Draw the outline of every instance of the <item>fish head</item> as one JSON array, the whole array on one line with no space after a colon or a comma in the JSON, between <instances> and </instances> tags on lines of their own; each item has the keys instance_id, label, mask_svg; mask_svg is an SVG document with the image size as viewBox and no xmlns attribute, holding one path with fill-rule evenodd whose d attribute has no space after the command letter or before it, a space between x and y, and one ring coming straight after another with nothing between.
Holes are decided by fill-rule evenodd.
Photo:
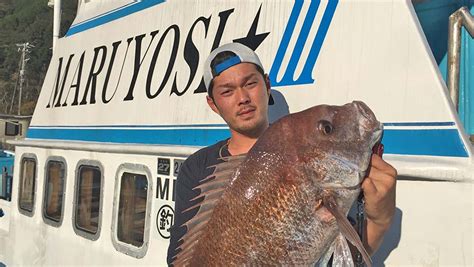
<instances>
[{"instance_id":1,"label":"fish head","mask_svg":"<svg viewBox=\"0 0 474 267\"><path fill-rule=\"evenodd\" d=\"M298 120L303 127L297 126L292 127L303 133L303 138L299 138L298 142L300 147L299 151L305 151L301 156L307 168L316 173L319 173L318 178L323 184L330 185L336 188L339 187L346 188L359 186L366 174L370 161L372 153L372 148L379 142L382 135L382 125L376 118L374 114L367 105L360 101L352 101L354 102L339 106L322 105L314 107L302 112L302 119Z\"/></svg>"}]
</instances>

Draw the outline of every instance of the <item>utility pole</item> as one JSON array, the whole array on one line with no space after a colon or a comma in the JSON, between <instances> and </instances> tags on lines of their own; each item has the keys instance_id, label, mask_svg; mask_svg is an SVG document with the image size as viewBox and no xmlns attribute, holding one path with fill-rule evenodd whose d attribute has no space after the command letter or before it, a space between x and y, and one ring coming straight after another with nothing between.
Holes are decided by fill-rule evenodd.
<instances>
[{"instance_id":1,"label":"utility pole","mask_svg":"<svg viewBox=\"0 0 474 267\"><path fill-rule=\"evenodd\" d=\"M18 110L18 115L21 115L21 106L22 94L23 84L25 80L25 70L26 62L30 59L26 56L31 52L30 48L35 47L28 42L24 43L18 44L15 45L18 47L18 51L21 52L20 68L19 75L19 89Z\"/></svg>"}]
</instances>

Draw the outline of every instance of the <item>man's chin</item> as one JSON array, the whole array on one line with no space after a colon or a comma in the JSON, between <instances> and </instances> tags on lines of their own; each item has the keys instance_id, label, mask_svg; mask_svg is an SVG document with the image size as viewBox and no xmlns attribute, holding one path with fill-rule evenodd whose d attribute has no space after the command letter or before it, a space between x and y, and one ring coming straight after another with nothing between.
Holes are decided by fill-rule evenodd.
<instances>
[{"instance_id":1,"label":"man's chin","mask_svg":"<svg viewBox=\"0 0 474 267\"><path fill-rule=\"evenodd\" d=\"M258 138L265 128L263 124L261 125L254 121L247 121L237 125L239 126L235 128L236 131L243 135L251 137Z\"/></svg>"}]
</instances>

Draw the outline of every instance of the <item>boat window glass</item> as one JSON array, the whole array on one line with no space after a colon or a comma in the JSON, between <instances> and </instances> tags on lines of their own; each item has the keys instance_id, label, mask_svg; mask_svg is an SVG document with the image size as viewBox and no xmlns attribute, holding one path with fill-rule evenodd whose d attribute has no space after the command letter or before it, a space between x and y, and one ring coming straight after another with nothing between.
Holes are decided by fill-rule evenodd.
<instances>
[{"instance_id":1,"label":"boat window glass","mask_svg":"<svg viewBox=\"0 0 474 267\"><path fill-rule=\"evenodd\" d=\"M151 206L153 199L153 183L151 179L152 175L148 167L140 164L122 163L117 170L115 184L113 210L112 225L112 243L117 251L136 258L142 258L146 255L150 238L151 220Z\"/></svg>"},{"instance_id":2,"label":"boat window glass","mask_svg":"<svg viewBox=\"0 0 474 267\"><path fill-rule=\"evenodd\" d=\"M21 134L21 124L17 121L6 121L5 124L5 136L15 136Z\"/></svg>"},{"instance_id":3,"label":"boat window glass","mask_svg":"<svg viewBox=\"0 0 474 267\"><path fill-rule=\"evenodd\" d=\"M145 222L147 207L147 199L148 185L147 176L128 172L124 172L121 178L119 205L117 225L117 236L120 241L139 247L143 245L144 240Z\"/></svg>"},{"instance_id":4,"label":"boat window glass","mask_svg":"<svg viewBox=\"0 0 474 267\"><path fill-rule=\"evenodd\" d=\"M24 157L21 162L20 184L19 193L19 205L20 209L29 213L33 212L35 193L36 168L36 160L33 158L28 158Z\"/></svg>"},{"instance_id":5,"label":"boat window glass","mask_svg":"<svg viewBox=\"0 0 474 267\"><path fill-rule=\"evenodd\" d=\"M101 171L99 167L93 166L81 165L78 172L77 191L75 201L75 225L77 229L93 234L98 233L100 216L101 194L102 179L101 178Z\"/></svg>"},{"instance_id":6,"label":"boat window glass","mask_svg":"<svg viewBox=\"0 0 474 267\"><path fill-rule=\"evenodd\" d=\"M43 214L46 218L51 220L55 222L60 222L62 218L63 202L64 193L65 173L65 165L63 162L55 160L51 160L47 162L46 173L45 188L44 201L44 205Z\"/></svg>"}]
</instances>

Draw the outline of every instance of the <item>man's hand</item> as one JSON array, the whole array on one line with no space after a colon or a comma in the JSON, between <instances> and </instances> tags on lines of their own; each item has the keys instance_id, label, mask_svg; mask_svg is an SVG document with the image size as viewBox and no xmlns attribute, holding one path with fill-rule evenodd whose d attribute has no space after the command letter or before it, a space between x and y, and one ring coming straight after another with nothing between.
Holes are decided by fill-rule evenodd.
<instances>
[{"instance_id":1,"label":"man's hand","mask_svg":"<svg viewBox=\"0 0 474 267\"><path fill-rule=\"evenodd\" d=\"M384 233L389 229L395 210L396 182L397 171L392 166L386 162L380 157L380 156L373 154L371 160L371 166L367 176L362 185L362 189L364 193L365 201L365 210L367 218L367 239L365 245L371 255L376 251L382 242Z\"/></svg>"}]
</instances>

